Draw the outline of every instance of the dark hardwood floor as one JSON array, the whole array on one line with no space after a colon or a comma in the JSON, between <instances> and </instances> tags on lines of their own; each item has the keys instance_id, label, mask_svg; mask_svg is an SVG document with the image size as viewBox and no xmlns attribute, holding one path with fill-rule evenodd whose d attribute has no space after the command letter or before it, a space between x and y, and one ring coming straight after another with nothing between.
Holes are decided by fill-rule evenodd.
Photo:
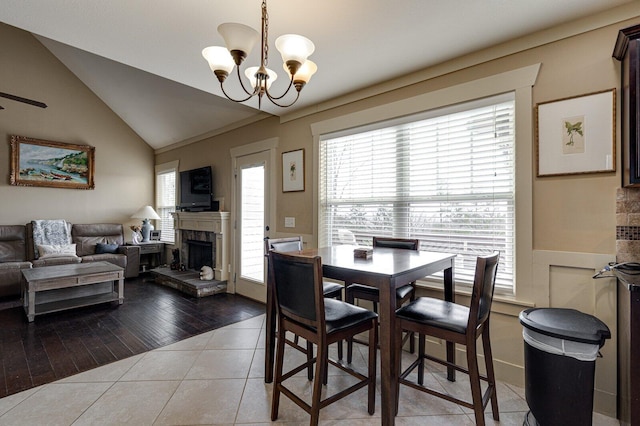
<instances>
[{"instance_id":1,"label":"dark hardwood floor","mask_svg":"<svg viewBox=\"0 0 640 426\"><path fill-rule=\"evenodd\" d=\"M179 341L192 336L265 313L265 305L246 298L230 294L220 294L199 299L188 296L173 289L155 284L150 276L125 280L125 301L123 305L106 304L37 316L34 322L28 323L22 306L0 310L0 397L4 397L21 391Z\"/></svg>"}]
</instances>

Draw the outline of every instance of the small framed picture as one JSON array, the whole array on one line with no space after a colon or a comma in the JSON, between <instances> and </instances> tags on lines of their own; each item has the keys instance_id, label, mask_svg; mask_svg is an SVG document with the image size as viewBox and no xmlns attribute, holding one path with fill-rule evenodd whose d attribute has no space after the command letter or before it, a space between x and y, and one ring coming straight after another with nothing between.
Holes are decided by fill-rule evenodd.
<instances>
[{"instance_id":1,"label":"small framed picture","mask_svg":"<svg viewBox=\"0 0 640 426\"><path fill-rule=\"evenodd\" d=\"M304 153L304 149L294 150L295 151L284 152L282 155L283 169L282 174L283 184L282 188L283 192L305 191Z\"/></svg>"},{"instance_id":2,"label":"small framed picture","mask_svg":"<svg viewBox=\"0 0 640 426\"><path fill-rule=\"evenodd\" d=\"M150 231L150 240L153 241L159 241L160 239L161 231L157 230L154 230Z\"/></svg>"},{"instance_id":3,"label":"small framed picture","mask_svg":"<svg viewBox=\"0 0 640 426\"><path fill-rule=\"evenodd\" d=\"M616 138L615 120L616 116L616 88L590 94L540 103L536 104L537 122L537 177L579 174L616 172L615 148Z\"/></svg>"}]
</instances>

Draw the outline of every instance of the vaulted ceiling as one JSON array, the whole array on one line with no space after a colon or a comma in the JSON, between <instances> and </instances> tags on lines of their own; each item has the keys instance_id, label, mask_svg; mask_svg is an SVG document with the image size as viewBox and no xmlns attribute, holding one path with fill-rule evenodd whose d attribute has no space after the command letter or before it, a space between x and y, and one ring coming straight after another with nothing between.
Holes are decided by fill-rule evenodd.
<instances>
[{"instance_id":1,"label":"vaulted ceiling","mask_svg":"<svg viewBox=\"0 0 640 426\"><path fill-rule=\"evenodd\" d=\"M0 9L0 21L31 32L81 80L153 148L158 149L200 138L266 116L287 114L490 46L620 6L638 4L637 0L387 0L272 0L268 1L269 21L270 65L281 77L273 86L274 92L283 91L286 85L280 57L273 44L278 35L293 33L304 35L315 43L316 49L311 58L318 66L318 72L303 90L300 99L293 107L284 109L263 103L261 112L255 99L243 104L236 104L223 97L218 82L201 55L204 46L225 44L215 28L223 22L239 22L260 30L260 0L82 0L3 0ZM255 48L245 63L258 65L259 49ZM0 82L0 92L12 91Z\"/></svg>"}]
</instances>

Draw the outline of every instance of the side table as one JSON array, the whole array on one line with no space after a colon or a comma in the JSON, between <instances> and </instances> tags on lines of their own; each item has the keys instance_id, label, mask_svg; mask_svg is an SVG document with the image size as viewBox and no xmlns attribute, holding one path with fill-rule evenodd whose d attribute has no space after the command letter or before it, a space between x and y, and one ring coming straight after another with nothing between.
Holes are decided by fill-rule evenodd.
<instances>
[{"instance_id":1,"label":"side table","mask_svg":"<svg viewBox=\"0 0 640 426\"><path fill-rule=\"evenodd\" d=\"M148 242L142 242L137 244L140 248L140 273L146 272L151 269L158 267L164 263L164 243L159 241L150 241ZM128 245L134 245L129 243L128 243Z\"/></svg>"}]
</instances>

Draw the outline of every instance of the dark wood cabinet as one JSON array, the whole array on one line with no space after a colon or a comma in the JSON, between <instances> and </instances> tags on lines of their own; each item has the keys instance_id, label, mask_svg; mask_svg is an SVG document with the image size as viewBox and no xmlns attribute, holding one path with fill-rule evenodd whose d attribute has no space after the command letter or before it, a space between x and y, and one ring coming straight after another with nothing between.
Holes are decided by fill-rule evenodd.
<instances>
[{"instance_id":1,"label":"dark wood cabinet","mask_svg":"<svg viewBox=\"0 0 640 426\"><path fill-rule=\"evenodd\" d=\"M626 426L640 425L640 297L640 276L636 274L629 275L616 270L616 275L619 279L618 298L618 416L621 425Z\"/></svg>"},{"instance_id":2,"label":"dark wood cabinet","mask_svg":"<svg viewBox=\"0 0 640 426\"><path fill-rule=\"evenodd\" d=\"M620 30L612 56L622 63L621 77L622 89L622 166L623 170L622 177L622 187L640 187L640 25L637 25Z\"/></svg>"}]
</instances>

